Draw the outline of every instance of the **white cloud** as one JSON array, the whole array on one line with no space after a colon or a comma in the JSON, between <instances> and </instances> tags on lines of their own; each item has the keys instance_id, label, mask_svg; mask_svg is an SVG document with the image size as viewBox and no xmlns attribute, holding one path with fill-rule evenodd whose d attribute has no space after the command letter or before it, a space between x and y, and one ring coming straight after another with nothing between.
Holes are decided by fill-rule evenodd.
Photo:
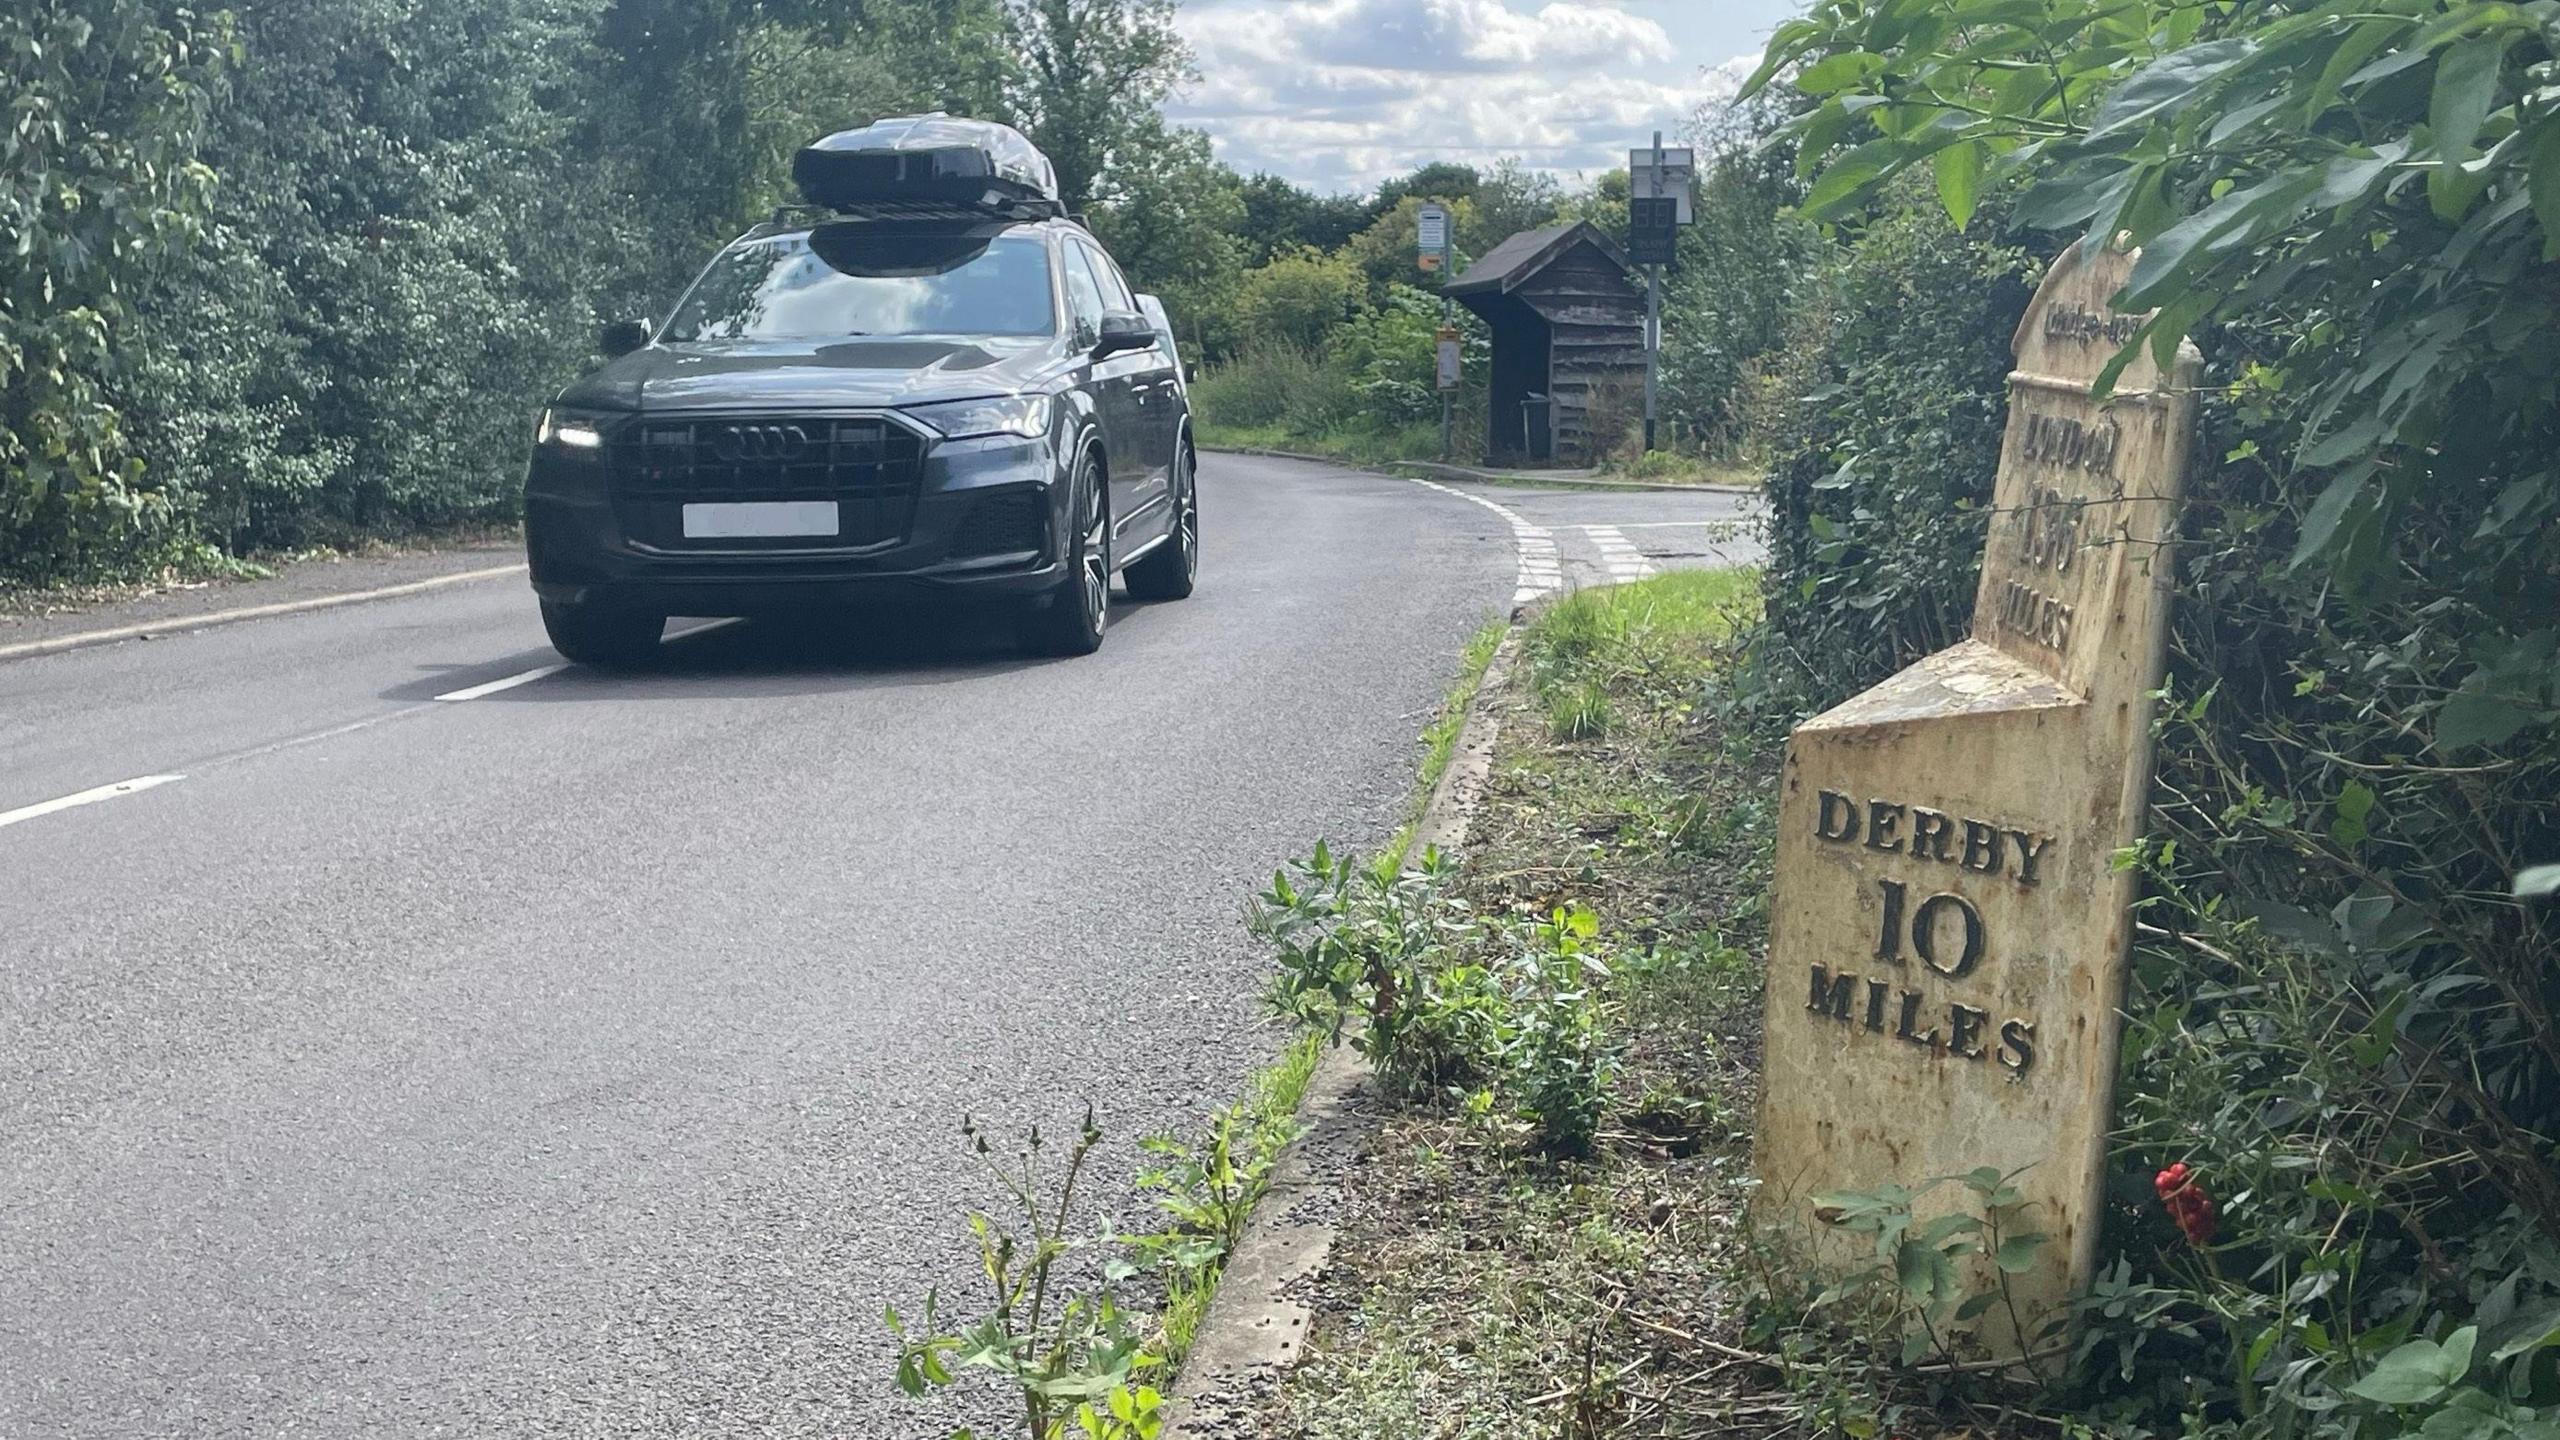
<instances>
[{"instance_id":1,"label":"white cloud","mask_svg":"<svg viewBox=\"0 0 2560 1440\"><path fill-rule=\"evenodd\" d=\"M1202 82L1170 111L1176 121L1207 130L1222 157L1244 171L1270 170L1320 188L1358 189L1435 158L1487 163L1504 155L1559 173L1595 173L1623 163L1624 152L1659 128L1676 131L1700 103L1732 93L1749 62L1731 61L1705 72L1680 55L1661 23L1602 0L1554 0L1536 8L1494 0L1195 0L1181 12L1180 25L1197 53Z\"/></svg>"}]
</instances>

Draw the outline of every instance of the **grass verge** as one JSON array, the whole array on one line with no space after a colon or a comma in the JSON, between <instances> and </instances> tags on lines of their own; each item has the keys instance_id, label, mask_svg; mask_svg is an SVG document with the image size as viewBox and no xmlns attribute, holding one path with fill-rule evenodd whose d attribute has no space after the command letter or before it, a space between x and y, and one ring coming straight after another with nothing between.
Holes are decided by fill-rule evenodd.
<instances>
[{"instance_id":1,"label":"grass verge","mask_svg":"<svg viewBox=\"0 0 2560 1440\"><path fill-rule=\"evenodd\" d=\"M1389 428L1354 427L1311 434L1295 432L1283 426L1242 427L1203 422L1197 425L1198 444L1207 449L1291 451L1366 466L1380 466L1411 461L1438 461L1442 454L1440 427L1436 422Z\"/></svg>"},{"instance_id":2,"label":"grass verge","mask_svg":"<svg viewBox=\"0 0 2560 1440\"><path fill-rule=\"evenodd\" d=\"M1597 1144L1586 1159L1539 1157L1495 1108L1460 1093L1391 1110L1349 1185L1335 1263L1319 1281L1306 1359L1265 1409L1259 1433L1273 1437L1706 1436L1797 1411L1798 1400L1760 1369L1715 1353L1707 1336L1728 1335L1739 1350L1747 1256L1738 1238L1756 1083L1759 987L1776 759L1773 747L1721 731L1710 718L1718 646L1753 591L1743 572L1679 572L1641 583L1579 593L1540 615L1523 638L1523 661L1498 697L1504 733L1454 886L1465 914L1525 921L1587 907L1595 916L1611 1042Z\"/></svg>"},{"instance_id":3,"label":"grass verge","mask_svg":"<svg viewBox=\"0 0 2560 1440\"><path fill-rule=\"evenodd\" d=\"M1267 1189L1270 1172L1299 1131L1296 1117L1327 1042L1321 1034L1300 1033L1280 1055L1248 1081L1244 1096L1213 1122L1206 1146L1214 1153L1218 1131L1229 1125L1248 1139L1235 1171L1244 1177L1233 1225L1236 1234ZM1423 755L1404 821L1381 853L1404 861L1420 820L1453 757L1455 746L1485 675L1509 628L1507 620L1490 619L1469 639L1462 652L1459 671L1435 718L1422 734ZM1191 1346L1223 1274L1226 1255L1222 1249L1212 1264L1168 1267L1156 1338L1156 1350L1177 1370ZM1188 1150L1167 1136L1149 1144L1152 1152L1178 1160L1175 1166L1151 1171L1141 1182L1161 1194L1196 1194L1211 1187L1191 1171L1210 1168L1182 1158Z\"/></svg>"}]
</instances>

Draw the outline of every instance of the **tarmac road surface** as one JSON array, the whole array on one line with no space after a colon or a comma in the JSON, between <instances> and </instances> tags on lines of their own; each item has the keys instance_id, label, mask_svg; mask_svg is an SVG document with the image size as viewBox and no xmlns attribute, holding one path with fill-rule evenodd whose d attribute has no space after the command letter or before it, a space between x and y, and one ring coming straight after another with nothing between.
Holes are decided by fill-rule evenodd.
<instances>
[{"instance_id":1,"label":"tarmac road surface","mask_svg":"<svg viewBox=\"0 0 2560 1440\"><path fill-rule=\"evenodd\" d=\"M1198 1118L1277 1045L1258 1008L1265 966L1240 921L1246 895L1316 837L1374 847L1402 820L1417 748L1469 635L1525 588L1527 529L1549 535L1560 585L1737 558L1732 498L1443 488L1292 462L1212 455L1203 466L1204 579L1189 602L1117 606L1103 652L1079 661L1027 661L994 620L924 613L801 626L736 623L679 640L644 674L557 668L520 577L0 663L0 1435L909 1435L949 1421L894 1395L880 1310L936 1287L974 1300L964 1215L993 1198L958 1136L962 1115L1067 1134L1089 1100L1114 1141L1095 1171L1098 1210L1130 1210L1135 1137Z\"/></svg>"}]
</instances>

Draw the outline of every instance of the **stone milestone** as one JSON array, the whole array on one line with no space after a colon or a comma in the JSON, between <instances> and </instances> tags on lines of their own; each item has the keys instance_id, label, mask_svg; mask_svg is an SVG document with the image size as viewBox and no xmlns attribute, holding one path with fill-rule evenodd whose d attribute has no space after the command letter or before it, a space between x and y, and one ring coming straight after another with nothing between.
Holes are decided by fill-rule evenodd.
<instances>
[{"instance_id":1,"label":"stone milestone","mask_svg":"<svg viewBox=\"0 0 2560 1440\"><path fill-rule=\"evenodd\" d=\"M2094 1260L2104 1141L2110 1122L2134 879L2111 858L2141 836L2151 767L2150 727L2166 639L2176 513L2194 425L2196 353L2184 345L2166 374L2147 352L2127 366L2108 399L2092 398L2093 381L2145 319L2110 310L2133 257L2083 244L2056 261L2022 320L1972 636L1796 728L1784 767L1765 1022L1765 1085L1756 1150L1760 1218L1826 1272L1874 1264L1875 1238L1826 1225L1813 1196L1963 1174L1986 1166L2013 1173L2022 1202L2003 1225L2048 1237L2010 1284L2019 1320L1996 1304L1970 1330L1989 1354L2018 1354L2086 1283ZM1919 1217L1978 1208L1962 1185L1945 1185L1918 1202ZM1995 1272L1980 1261L1962 1283L1987 1294Z\"/></svg>"}]
</instances>

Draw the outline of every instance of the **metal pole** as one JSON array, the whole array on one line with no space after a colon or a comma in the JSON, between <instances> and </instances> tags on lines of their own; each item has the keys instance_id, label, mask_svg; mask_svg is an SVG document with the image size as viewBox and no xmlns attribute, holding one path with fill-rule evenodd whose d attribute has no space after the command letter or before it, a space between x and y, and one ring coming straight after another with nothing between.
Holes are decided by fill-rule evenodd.
<instances>
[{"instance_id":1,"label":"metal pole","mask_svg":"<svg viewBox=\"0 0 2560 1440\"><path fill-rule=\"evenodd\" d=\"M1442 328L1446 330L1454 327L1454 302L1445 289L1453 278L1455 218L1453 214L1444 235L1440 273L1443 303ZM1442 464L1451 464L1454 459L1454 412L1455 390L1443 391L1443 431Z\"/></svg>"},{"instance_id":2,"label":"metal pole","mask_svg":"<svg viewBox=\"0 0 2560 1440\"><path fill-rule=\"evenodd\" d=\"M1643 448L1648 454L1655 449L1657 432L1661 289L1661 265L1648 265L1648 293L1645 338L1646 373ZM1657 193L1663 188L1662 176L1665 157L1662 132L1656 131L1654 135L1653 185Z\"/></svg>"}]
</instances>

